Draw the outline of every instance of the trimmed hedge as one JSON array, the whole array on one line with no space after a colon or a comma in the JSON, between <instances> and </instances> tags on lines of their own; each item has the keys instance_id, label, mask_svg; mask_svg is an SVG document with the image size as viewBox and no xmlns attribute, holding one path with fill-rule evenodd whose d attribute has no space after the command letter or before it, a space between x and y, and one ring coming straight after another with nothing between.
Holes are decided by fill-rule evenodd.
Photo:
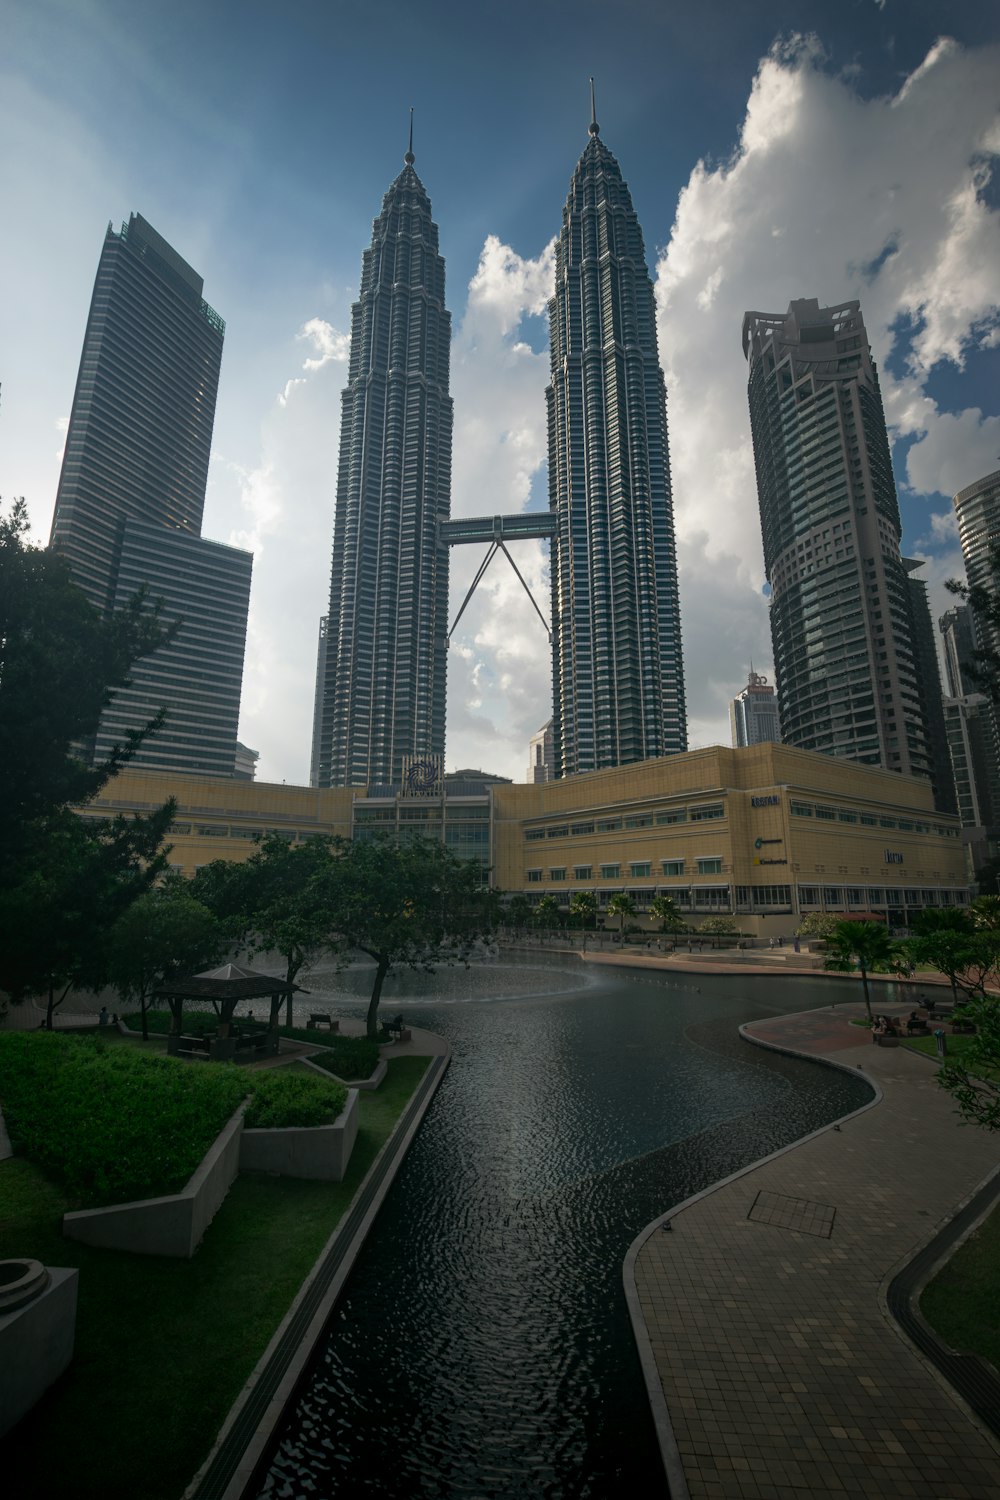
<instances>
[{"instance_id":1,"label":"trimmed hedge","mask_svg":"<svg viewBox=\"0 0 1000 1500\"><path fill-rule=\"evenodd\" d=\"M323 1047L323 1054L313 1056L310 1061L342 1077L361 1079L369 1078L377 1065L380 1057L378 1044L365 1037L342 1036L323 1029L288 1027L283 1026L279 1028L281 1035L290 1039L302 1041Z\"/></svg>"},{"instance_id":2,"label":"trimmed hedge","mask_svg":"<svg viewBox=\"0 0 1000 1500\"><path fill-rule=\"evenodd\" d=\"M347 1088L342 1084L290 1073L285 1069L274 1069L251 1074L249 1080L254 1093L243 1122L247 1128L311 1127L332 1123L341 1112L347 1100Z\"/></svg>"},{"instance_id":3,"label":"trimmed hedge","mask_svg":"<svg viewBox=\"0 0 1000 1500\"><path fill-rule=\"evenodd\" d=\"M185 1010L183 1018L184 1034L194 1036L215 1035L219 1024L219 1016L213 1011ZM150 1033L156 1035L167 1035L171 1028L171 1016L169 1011L150 1010L147 1014L147 1025ZM121 1015L121 1020L133 1031L140 1035L142 1024L141 1015L138 1011Z\"/></svg>"},{"instance_id":4,"label":"trimmed hedge","mask_svg":"<svg viewBox=\"0 0 1000 1500\"><path fill-rule=\"evenodd\" d=\"M248 1094L253 1095L245 1123L263 1126L317 1125L331 1122L343 1108L347 1093L342 1085L266 1071L251 1073L227 1064L188 1063L91 1039L36 1032L0 1034L0 1102L13 1146L66 1186L81 1207L95 1207L179 1191L184 1186L225 1124Z\"/></svg>"},{"instance_id":5,"label":"trimmed hedge","mask_svg":"<svg viewBox=\"0 0 1000 1500\"><path fill-rule=\"evenodd\" d=\"M246 1075L222 1066L193 1066L93 1040L40 1032L0 1034L0 1100L12 1145L65 1185L84 1208L177 1192L187 1182L211 1144L247 1094Z\"/></svg>"}]
</instances>

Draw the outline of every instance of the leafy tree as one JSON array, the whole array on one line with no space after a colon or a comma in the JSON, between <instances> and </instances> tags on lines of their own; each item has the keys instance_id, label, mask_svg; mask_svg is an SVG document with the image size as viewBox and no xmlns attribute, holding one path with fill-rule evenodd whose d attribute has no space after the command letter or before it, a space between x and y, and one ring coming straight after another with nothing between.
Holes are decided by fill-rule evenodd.
<instances>
[{"instance_id":1,"label":"leafy tree","mask_svg":"<svg viewBox=\"0 0 1000 1500\"><path fill-rule=\"evenodd\" d=\"M658 893L649 904L649 913L659 925L660 934L664 934L669 931L676 935L686 927L686 922L672 898Z\"/></svg>"},{"instance_id":2,"label":"leafy tree","mask_svg":"<svg viewBox=\"0 0 1000 1500\"><path fill-rule=\"evenodd\" d=\"M559 906L552 894L547 894L540 899L534 909L534 918L537 926L551 928L558 925L560 914Z\"/></svg>"},{"instance_id":3,"label":"leafy tree","mask_svg":"<svg viewBox=\"0 0 1000 1500\"><path fill-rule=\"evenodd\" d=\"M989 931L1000 931L1000 896L993 894L985 894L980 896L972 903L971 910L972 921L975 929Z\"/></svg>"},{"instance_id":4,"label":"leafy tree","mask_svg":"<svg viewBox=\"0 0 1000 1500\"><path fill-rule=\"evenodd\" d=\"M576 891L571 898L569 908L573 917L579 921L584 930L589 922L596 925L598 908L596 897L592 891Z\"/></svg>"},{"instance_id":5,"label":"leafy tree","mask_svg":"<svg viewBox=\"0 0 1000 1500\"><path fill-rule=\"evenodd\" d=\"M8 516L0 516L0 932L0 986L16 1001L41 990L49 993L48 1024L61 989L63 997L73 984L100 983L105 953L103 938L121 910L152 885L166 864L160 845L173 815L172 803L148 817L81 820L70 808L90 801L109 778L128 763L146 736L162 724L162 713L127 738L100 766L87 765L72 752L72 746L93 737L102 712L119 688L128 684L131 664L171 638L177 627L164 628L159 611L142 592L112 616L103 616L72 583L66 560L27 542L28 519L24 501L16 501Z\"/></svg>"},{"instance_id":6,"label":"leafy tree","mask_svg":"<svg viewBox=\"0 0 1000 1500\"><path fill-rule=\"evenodd\" d=\"M707 918L701 925L700 932L715 937L734 934L738 931L735 921L731 918L720 916Z\"/></svg>"},{"instance_id":7,"label":"leafy tree","mask_svg":"<svg viewBox=\"0 0 1000 1500\"><path fill-rule=\"evenodd\" d=\"M108 977L124 1003L139 1003L143 1039L149 1040L147 1013L154 988L165 980L192 973L215 962L225 945L224 933L208 908L193 898L184 882L171 880L137 898L117 919L109 936Z\"/></svg>"},{"instance_id":8,"label":"leafy tree","mask_svg":"<svg viewBox=\"0 0 1000 1500\"><path fill-rule=\"evenodd\" d=\"M853 972L856 966L861 972L864 1000L869 1021L874 1021L870 1000L868 977L871 972L893 972L897 957L897 949L884 925L878 922L842 920L837 922L827 938L829 952L823 968L840 972Z\"/></svg>"},{"instance_id":9,"label":"leafy tree","mask_svg":"<svg viewBox=\"0 0 1000 1500\"><path fill-rule=\"evenodd\" d=\"M374 1040L378 1033L378 1009L385 978L397 965L432 972L438 964L466 960L476 940L489 933L496 910L488 892L482 888L479 866L459 859L437 842L417 838L398 843L384 839L344 844L329 861L326 882L330 909L342 949L363 952L375 960L376 968L367 1016L367 1035Z\"/></svg>"},{"instance_id":10,"label":"leafy tree","mask_svg":"<svg viewBox=\"0 0 1000 1500\"><path fill-rule=\"evenodd\" d=\"M820 912L807 913L796 930L796 935L801 938L814 938L824 939L828 938L837 926L840 919L835 916Z\"/></svg>"},{"instance_id":11,"label":"leafy tree","mask_svg":"<svg viewBox=\"0 0 1000 1500\"><path fill-rule=\"evenodd\" d=\"M927 964L947 976L951 985L953 999L957 1004L959 986L964 987L970 976L979 973L979 960L984 957L988 944L983 942L983 934L977 932L971 911L959 908L927 908L914 915L911 926L912 935L901 945L913 964Z\"/></svg>"},{"instance_id":12,"label":"leafy tree","mask_svg":"<svg viewBox=\"0 0 1000 1500\"><path fill-rule=\"evenodd\" d=\"M1000 1004L995 996L980 995L964 1006L962 1014L976 1024L976 1032L960 1056L948 1059L939 1073L939 1083L954 1096L960 1113L966 1121L992 1131L1000 1130Z\"/></svg>"},{"instance_id":13,"label":"leafy tree","mask_svg":"<svg viewBox=\"0 0 1000 1500\"><path fill-rule=\"evenodd\" d=\"M530 918L532 911L531 904L527 897L520 893L516 893L510 899L506 908L506 918L509 924L516 930L522 929Z\"/></svg>"},{"instance_id":14,"label":"leafy tree","mask_svg":"<svg viewBox=\"0 0 1000 1500\"><path fill-rule=\"evenodd\" d=\"M617 892L609 900L607 904L607 914L612 917L618 916L620 923L619 939L623 942L625 921L634 918L637 913L637 909L632 898L626 892Z\"/></svg>"}]
</instances>

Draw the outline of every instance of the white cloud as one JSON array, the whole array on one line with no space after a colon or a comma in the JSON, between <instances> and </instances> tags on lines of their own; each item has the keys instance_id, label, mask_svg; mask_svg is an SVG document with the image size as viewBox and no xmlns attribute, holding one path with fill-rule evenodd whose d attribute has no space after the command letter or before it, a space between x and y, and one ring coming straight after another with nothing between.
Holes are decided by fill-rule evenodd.
<instances>
[{"instance_id":1,"label":"white cloud","mask_svg":"<svg viewBox=\"0 0 1000 1500\"><path fill-rule=\"evenodd\" d=\"M997 135L996 78L1000 49L964 50L952 42L939 42L893 98L863 99L853 77L828 75L816 40L798 37L776 47L759 65L735 155L718 167L698 163L681 195L671 238L657 265L661 358L667 378L691 743L729 739L723 701L741 688L750 656L766 671L770 656L759 519L739 333L745 310L783 311L792 298L814 295L827 304L858 296L876 355L890 424L901 435L920 435L909 455L909 481L920 493L951 492L989 470L998 448L997 420L974 410L943 414L925 390L927 375L942 359L960 364L968 347L992 344L1000 298L1000 217L983 203L984 153ZM907 377L895 381L884 367L901 323L916 327ZM942 542L931 521L930 541ZM956 571L951 547L945 563Z\"/></svg>"},{"instance_id":2,"label":"white cloud","mask_svg":"<svg viewBox=\"0 0 1000 1500\"><path fill-rule=\"evenodd\" d=\"M309 372L323 368L329 362L346 363L350 353L350 334L337 331L329 322L317 317L307 321L299 331L297 338L311 343L319 356L315 358L307 358L302 367Z\"/></svg>"},{"instance_id":3,"label":"white cloud","mask_svg":"<svg viewBox=\"0 0 1000 1500\"><path fill-rule=\"evenodd\" d=\"M510 514L524 510L542 484L546 452L545 388L549 373L549 353L535 354L524 337L524 320L544 312L554 284L554 240L535 259L526 259L491 235L485 243L453 345L451 383L455 406L452 516ZM528 739L551 714L551 666L546 633L506 558L497 555L461 621L449 653L447 755L448 767L473 765L523 780L527 765ZM550 607L546 548L540 542L513 543L511 553L546 618ZM451 625L487 548L476 546L451 549Z\"/></svg>"}]
</instances>

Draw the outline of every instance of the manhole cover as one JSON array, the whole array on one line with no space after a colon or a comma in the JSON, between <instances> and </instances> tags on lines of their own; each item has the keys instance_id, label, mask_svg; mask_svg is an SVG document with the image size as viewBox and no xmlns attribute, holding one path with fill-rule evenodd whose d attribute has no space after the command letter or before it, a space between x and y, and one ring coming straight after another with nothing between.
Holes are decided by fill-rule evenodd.
<instances>
[{"instance_id":1,"label":"manhole cover","mask_svg":"<svg viewBox=\"0 0 1000 1500\"><path fill-rule=\"evenodd\" d=\"M757 1195L748 1213L748 1219L772 1226L786 1228L827 1238L831 1237L836 1211L832 1206L761 1190Z\"/></svg>"}]
</instances>

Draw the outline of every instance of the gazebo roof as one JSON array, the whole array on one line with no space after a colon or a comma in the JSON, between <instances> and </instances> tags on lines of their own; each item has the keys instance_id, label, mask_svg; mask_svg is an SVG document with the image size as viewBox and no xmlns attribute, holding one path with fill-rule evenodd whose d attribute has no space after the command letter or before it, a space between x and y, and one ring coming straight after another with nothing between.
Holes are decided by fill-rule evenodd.
<instances>
[{"instance_id":1,"label":"gazebo roof","mask_svg":"<svg viewBox=\"0 0 1000 1500\"><path fill-rule=\"evenodd\" d=\"M159 986L154 993L161 997L220 1000L250 1000L278 994L292 994L301 988L277 976L263 974L247 966L228 963L218 968Z\"/></svg>"}]
</instances>

